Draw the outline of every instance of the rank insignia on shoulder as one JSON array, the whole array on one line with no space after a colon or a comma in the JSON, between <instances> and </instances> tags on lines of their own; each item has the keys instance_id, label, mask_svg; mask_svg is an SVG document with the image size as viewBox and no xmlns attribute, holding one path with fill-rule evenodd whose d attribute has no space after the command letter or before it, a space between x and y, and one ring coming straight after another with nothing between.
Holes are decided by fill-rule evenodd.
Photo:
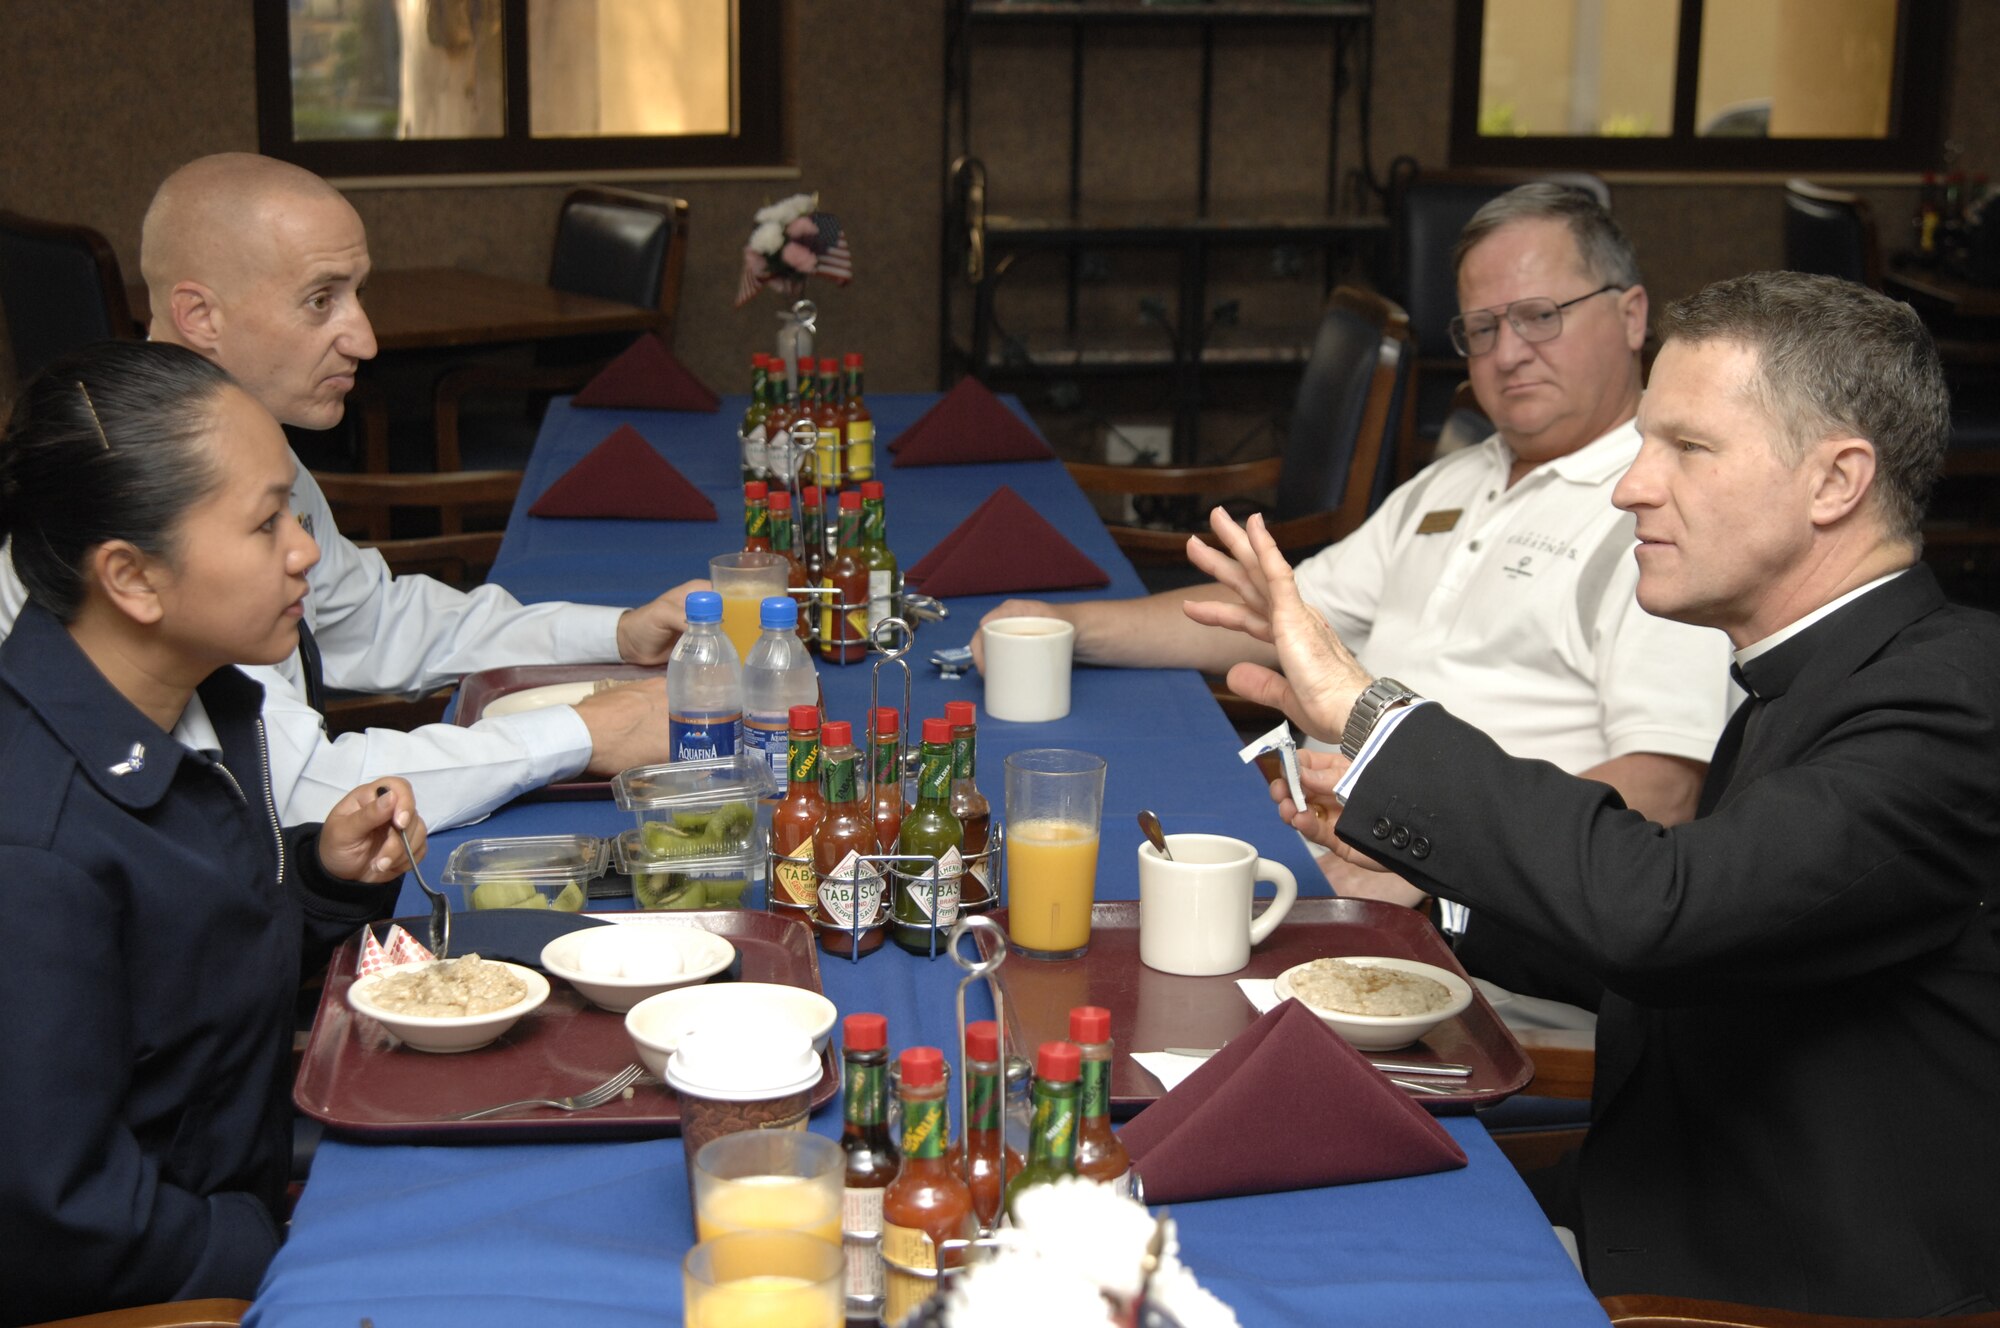
<instances>
[{"instance_id":1,"label":"rank insignia on shoulder","mask_svg":"<svg viewBox=\"0 0 2000 1328\"><path fill-rule=\"evenodd\" d=\"M109 767L109 773L120 776L138 772L144 768L145 750L143 744L135 742L132 746L127 760Z\"/></svg>"}]
</instances>

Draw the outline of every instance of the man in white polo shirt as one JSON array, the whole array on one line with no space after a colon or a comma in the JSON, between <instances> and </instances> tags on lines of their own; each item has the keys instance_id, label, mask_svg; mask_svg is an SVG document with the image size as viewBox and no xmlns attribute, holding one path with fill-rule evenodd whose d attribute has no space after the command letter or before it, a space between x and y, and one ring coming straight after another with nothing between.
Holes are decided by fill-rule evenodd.
<instances>
[{"instance_id":1,"label":"man in white polo shirt","mask_svg":"<svg viewBox=\"0 0 2000 1328\"><path fill-rule=\"evenodd\" d=\"M1301 564L1296 575L1304 600L1330 621L1374 673L1402 678L1492 735L1505 749L1613 785L1630 805L1663 825L1690 819L1707 761L1728 712L1727 642L1721 633L1652 616L1635 601L1634 520L1611 505L1611 491L1639 448L1640 350L1646 334L1647 298L1631 248L1608 214L1590 196L1560 186L1531 183L1493 200L1470 220L1456 249L1461 314L1451 328L1481 406L1498 430L1493 437L1433 464L1397 491L1352 536ZM987 618L1046 613L1075 622L1077 658L1102 665L1224 670L1239 662L1274 663L1269 646L1186 618L1184 600L1235 598L1212 583L1140 599L1059 604L1008 600ZM1321 861L1338 891L1411 902L1422 897L1399 879L1326 857Z\"/></svg>"}]
</instances>

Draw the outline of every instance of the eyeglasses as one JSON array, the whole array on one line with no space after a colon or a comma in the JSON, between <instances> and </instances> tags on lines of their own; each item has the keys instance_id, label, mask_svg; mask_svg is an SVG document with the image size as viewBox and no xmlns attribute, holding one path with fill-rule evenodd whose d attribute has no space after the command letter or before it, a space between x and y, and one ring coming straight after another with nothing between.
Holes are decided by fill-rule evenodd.
<instances>
[{"instance_id":1,"label":"eyeglasses","mask_svg":"<svg viewBox=\"0 0 2000 1328\"><path fill-rule=\"evenodd\" d=\"M1547 342L1560 336L1563 326L1561 310L1609 291L1624 291L1627 287L1613 283L1573 299L1559 303L1548 297L1528 297L1491 310L1480 310L1454 317L1448 327L1451 343L1461 356L1471 358L1489 353L1496 344L1500 320L1503 316L1523 341L1534 343Z\"/></svg>"}]
</instances>

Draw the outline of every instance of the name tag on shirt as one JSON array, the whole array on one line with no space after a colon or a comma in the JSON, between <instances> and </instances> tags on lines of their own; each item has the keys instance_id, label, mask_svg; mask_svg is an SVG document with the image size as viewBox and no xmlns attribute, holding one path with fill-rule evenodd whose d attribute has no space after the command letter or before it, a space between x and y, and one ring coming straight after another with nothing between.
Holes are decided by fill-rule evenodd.
<instances>
[{"instance_id":1,"label":"name tag on shirt","mask_svg":"<svg viewBox=\"0 0 2000 1328\"><path fill-rule=\"evenodd\" d=\"M1418 535L1449 532L1454 529L1462 514L1462 509L1446 509L1426 512L1421 519L1415 531Z\"/></svg>"}]
</instances>

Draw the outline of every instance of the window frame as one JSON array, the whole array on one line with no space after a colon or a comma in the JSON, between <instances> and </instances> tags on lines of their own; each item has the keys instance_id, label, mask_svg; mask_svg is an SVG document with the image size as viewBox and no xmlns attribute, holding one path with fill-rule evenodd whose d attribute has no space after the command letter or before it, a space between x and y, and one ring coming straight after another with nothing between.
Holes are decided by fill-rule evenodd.
<instances>
[{"instance_id":1,"label":"window frame","mask_svg":"<svg viewBox=\"0 0 2000 1328\"><path fill-rule=\"evenodd\" d=\"M786 166L784 46L783 0L737 0L738 32L735 78L738 101L738 131L734 134L670 136L538 137L531 135L527 0L502 0L505 123L502 135L490 138L403 140L298 140L293 137L289 7L285 0L254 0L255 83L260 151L327 177L529 174Z\"/></svg>"},{"instance_id":2,"label":"window frame","mask_svg":"<svg viewBox=\"0 0 2000 1328\"><path fill-rule=\"evenodd\" d=\"M1682 0L1677 38L1673 125L1670 135L1641 138L1582 136L1484 137L1478 131L1485 0L1457 0L1449 154L1452 166L1703 172L1907 172L1938 168L1942 155L1943 81L1946 70L1947 7L1924 0L1899 0L1889 134L1881 139L1699 137L1694 133L1703 0Z\"/></svg>"}]
</instances>

